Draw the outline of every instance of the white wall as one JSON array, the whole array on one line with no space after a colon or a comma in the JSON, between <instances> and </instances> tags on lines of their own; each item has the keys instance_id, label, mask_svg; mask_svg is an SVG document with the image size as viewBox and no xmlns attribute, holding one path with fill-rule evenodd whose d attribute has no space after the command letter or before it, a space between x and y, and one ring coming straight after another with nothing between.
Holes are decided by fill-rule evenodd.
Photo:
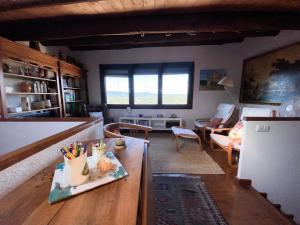
<instances>
[{"instance_id":1,"label":"white wall","mask_svg":"<svg viewBox=\"0 0 300 225\"><path fill-rule=\"evenodd\" d=\"M0 199L8 193L13 190L18 186L37 173L48 166L60 157L62 162L64 160L60 151L59 151L62 146L68 146L72 143L78 141L82 141L95 140L103 137L103 121L92 126L53 145L13 165L1 171L0 172Z\"/></svg>"},{"instance_id":2,"label":"white wall","mask_svg":"<svg viewBox=\"0 0 300 225\"><path fill-rule=\"evenodd\" d=\"M101 102L100 95L99 64L126 63L145 63L168 62L172 62L195 61L194 93L193 110L133 110L132 114L156 115L158 112L166 115L174 113L186 120L188 127L193 127L193 119L207 117L215 112L217 104L223 101L231 102L231 98L223 91L199 91L199 73L200 69L224 68L227 72L238 80L240 75L239 70L235 65L241 59L238 46L234 45L226 45L222 46L211 46L189 47L146 48L125 50L105 51L90 51L77 53L77 56L89 71L88 76L88 82L90 103L98 104ZM117 118L125 112L125 110L110 110L111 115Z\"/></svg>"},{"instance_id":3,"label":"white wall","mask_svg":"<svg viewBox=\"0 0 300 225\"><path fill-rule=\"evenodd\" d=\"M0 156L5 154L16 149L27 145L42 139L53 135L81 124L85 122L52 122L54 121L48 122L32 122L26 121L28 122L0 122Z\"/></svg>"},{"instance_id":4,"label":"white wall","mask_svg":"<svg viewBox=\"0 0 300 225\"><path fill-rule=\"evenodd\" d=\"M248 179L252 180L252 185L257 191L267 193L268 199L275 204L281 204L281 210L287 214L294 214L296 223L300 223L300 168L299 164L300 160L300 152L299 148L300 144L300 121L245 121L244 135L242 145L238 170L238 179ZM256 132L256 125L270 125L270 132Z\"/></svg>"},{"instance_id":5,"label":"white wall","mask_svg":"<svg viewBox=\"0 0 300 225\"><path fill-rule=\"evenodd\" d=\"M247 38L244 42L240 43L229 44L213 46L168 47L145 48L141 48L125 50L85 51L77 51L73 52L77 59L83 63L88 70L88 81L90 104L101 104L100 91L99 64L132 63L176 62L185 61L195 61L194 93L193 110L133 110L133 114L155 115L159 113L165 114L174 113L183 118L187 122L187 126L193 128L193 120L197 118L209 117L215 112L217 104L221 102L232 102L231 98L223 91L199 91L199 73L200 69L209 69L224 68L230 76L234 77L235 87L232 91L233 95L238 99L242 72L243 62L245 58L265 52L300 40L300 31L284 31L274 37L263 37ZM125 110L110 110L112 116L117 117L125 113Z\"/></svg>"}]
</instances>

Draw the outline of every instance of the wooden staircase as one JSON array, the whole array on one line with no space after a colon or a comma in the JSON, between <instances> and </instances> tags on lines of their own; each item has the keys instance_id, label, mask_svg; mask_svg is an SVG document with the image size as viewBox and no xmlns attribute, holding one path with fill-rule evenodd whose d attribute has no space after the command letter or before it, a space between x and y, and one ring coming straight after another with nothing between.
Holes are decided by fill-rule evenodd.
<instances>
[{"instance_id":1,"label":"wooden staircase","mask_svg":"<svg viewBox=\"0 0 300 225\"><path fill-rule=\"evenodd\" d=\"M268 199L266 193L258 193L251 185L251 180L236 180L237 169L229 167L227 163L226 153L218 150L212 151L210 149L206 149L207 153L215 160L224 171L226 175L201 175L201 176L207 187L209 192L217 204L229 225L293 225L297 224L293 220L293 216L284 214L280 209L282 207L278 204L272 204Z\"/></svg>"}]
</instances>

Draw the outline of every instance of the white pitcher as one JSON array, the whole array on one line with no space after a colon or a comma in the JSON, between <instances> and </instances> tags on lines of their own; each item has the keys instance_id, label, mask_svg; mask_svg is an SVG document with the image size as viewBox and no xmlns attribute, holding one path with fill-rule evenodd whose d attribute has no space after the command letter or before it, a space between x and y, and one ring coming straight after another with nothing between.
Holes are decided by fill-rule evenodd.
<instances>
[{"instance_id":1,"label":"white pitcher","mask_svg":"<svg viewBox=\"0 0 300 225\"><path fill-rule=\"evenodd\" d=\"M84 183L88 180L89 176L89 171L87 161L87 152L85 152L85 153L71 160L65 157L64 158L65 165L64 168L64 176L67 183L71 186L76 186L80 185Z\"/></svg>"}]
</instances>

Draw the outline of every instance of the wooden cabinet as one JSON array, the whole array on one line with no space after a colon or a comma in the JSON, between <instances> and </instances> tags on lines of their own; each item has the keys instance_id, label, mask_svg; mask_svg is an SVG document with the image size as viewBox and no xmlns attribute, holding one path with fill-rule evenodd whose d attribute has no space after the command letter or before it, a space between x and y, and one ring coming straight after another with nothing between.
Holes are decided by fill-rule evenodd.
<instances>
[{"instance_id":1,"label":"wooden cabinet","mask_svg":"<svg viewBox=\"0 0 300 225\"><path fill-rule=\"evenodd\" d=\"M24 45L10 41L4 38L0 37L0 100L1 118L35 116L53 116L58 117L62 116L62 110L60 94L60 86L58 70L57 59L27 47Z\"/></svg>"},{"instance_id":2,"label":"wooden cabinet","mask_svg":"<svg viewBox=\"0 0 300 225\"><path fill-rule=\"evenodd\" d=\"M76 117L85 115L84 104L87 103L87 97L86 90L87 92L86 79L86 71L74 65L65 62L60 59L59 64L59 70L61 82L61 95L63 106L63 116L68 117L76 116Z\"/></svg>"}]
</instances>

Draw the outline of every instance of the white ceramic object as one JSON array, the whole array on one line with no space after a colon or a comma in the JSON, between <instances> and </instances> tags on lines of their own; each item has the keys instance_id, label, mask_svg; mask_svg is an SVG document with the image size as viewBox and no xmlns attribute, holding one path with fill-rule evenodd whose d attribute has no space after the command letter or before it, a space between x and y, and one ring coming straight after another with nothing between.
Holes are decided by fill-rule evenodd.
<instances>
[{"instance_id":1,"label":"white ceramic object","mask_svg":"<svg viewBox=\"0 0 300 225\"><path fill-rule=\"evenodd\" d=\"M48 99L44 101L45 107L47 108L51 108L52 104L51 106L51 101Z\"/></svg>"},{"instance_id":2,"label":"white ceramic object","mask_svg":"<svg viewBox=\"0 0 300 225\"><path fill-rule=\"evenodd\" d=\"M71 186L76 186L80 185L84 183L88 180L89 176L89 174L84 175L83 173L85 165L87 165L87 153L85 152L84 154L78 157L71 160L67 159L69 158L64 157L65 166L64 167L64 173L65 181Z\"/></svg>"},{"instance_id":3,"label":"white ceramic object","mask_svg":"<svg viewBox=\"0 0 300 225\"><path fill-rule=\"evenodd\" d=\"M27 97L21 97L21 102L23 112L24 111L31 111L31 106L30 99L27 95Z\"/></svg>"}]
</instances>

